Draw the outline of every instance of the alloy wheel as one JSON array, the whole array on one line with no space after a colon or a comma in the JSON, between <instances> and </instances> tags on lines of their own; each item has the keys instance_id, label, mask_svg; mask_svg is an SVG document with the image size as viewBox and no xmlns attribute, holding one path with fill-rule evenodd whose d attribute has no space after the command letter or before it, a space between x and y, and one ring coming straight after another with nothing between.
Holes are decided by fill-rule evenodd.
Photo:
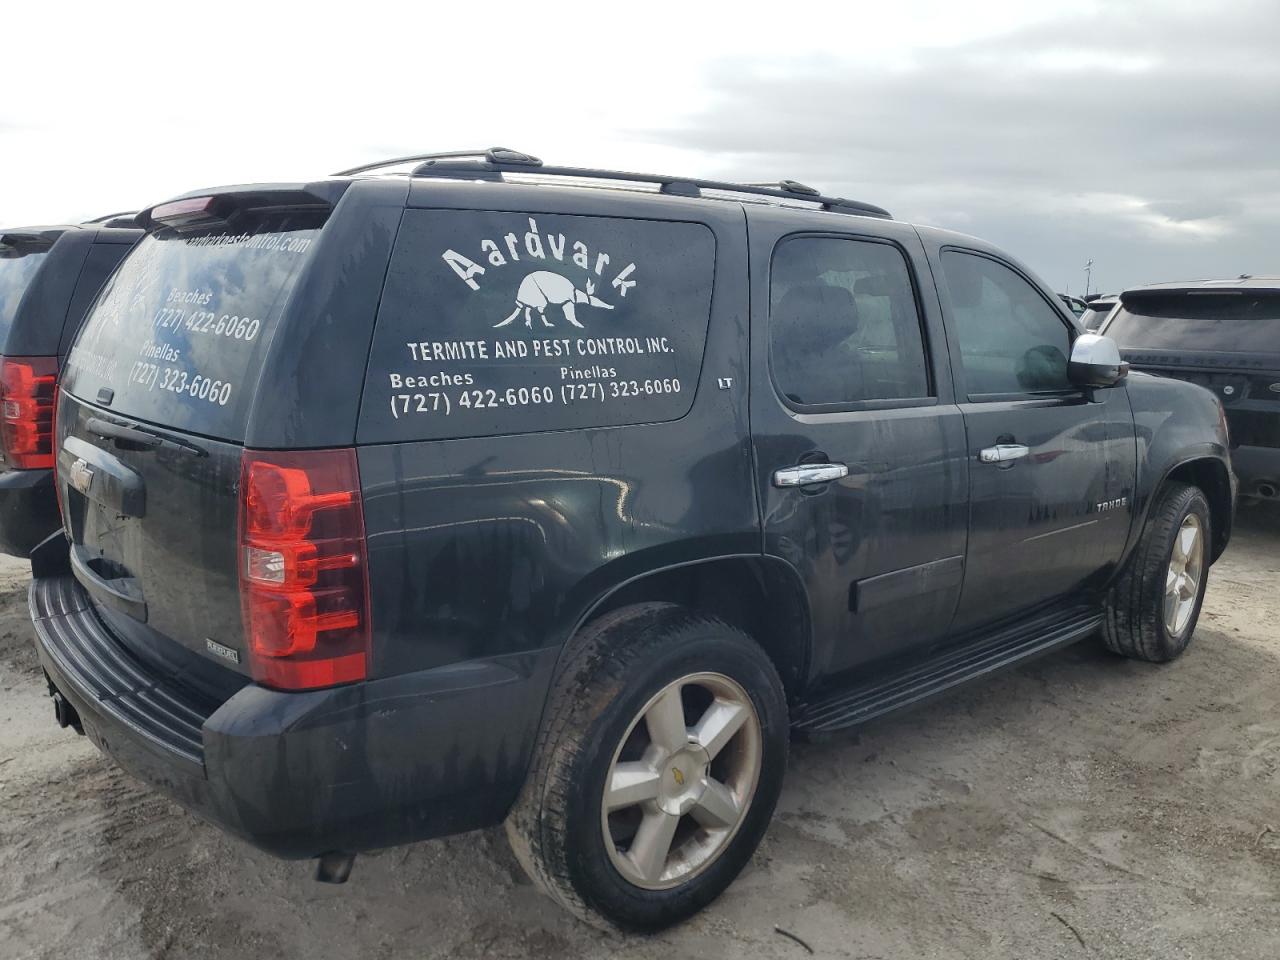
<instances>
[{"instance_id":1,"label":"alloy wheel","mask_svg":"<svg viewBox=\"0 0 1280 960\"><path fill-rule=\"evenodd\" d=\"M757 711L745 690L729 677L715 673L697 673L675 680L658 692L635 717L614 754L602 798L601 823L610 860L627 881L644 889L666 889L683 883L710 867L727 847L746 816L759 779L762 760L762 735Z\"/></svg>"},{"instance_id":2,"label":"alloy wheel","mask_svg":"<svg viewBox=\"0 0 1280 960\"><path fill-rule=\"evenodd\" d=\"M1200 582L1203 574L1204 541L1202 525L1198 516L1192 512L1186 516L1175 537L1166 577L1164 607L1164 619L1167 632L1174 637L1184 630L1192 615L1198 597Z\"/></svg>"}]
</instances>

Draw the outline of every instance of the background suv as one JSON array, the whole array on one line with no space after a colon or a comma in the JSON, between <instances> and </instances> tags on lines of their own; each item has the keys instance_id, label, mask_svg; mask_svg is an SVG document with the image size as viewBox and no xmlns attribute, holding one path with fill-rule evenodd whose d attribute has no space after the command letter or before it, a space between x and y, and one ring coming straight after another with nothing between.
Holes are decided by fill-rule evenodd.
<instances>
[{"instance_id":1,"label":"background suv","mask_svg":"<svg viewBox=\"0 0 1280 960\"><path fill-rule=\"evenodd\" d=\"M1098 331L1106 318L1119 301L1118 295L1105 294L1091 297L1087 302L1087 308L1079 317L1080 324L1087 330L1092 331Z\"/></svg>"},{"instance_id":2,"label":"background suv","mask_svg":"<svg viewBox=\"0 0 1280 960\"><path fill-rule=\"evenodd\" d=\"M1229 428L1233 467L1238 477L1241 497L1274 502L1280 493L1280 278L1238 278L1152 285L1123 292L1117 309L1102 331L1117 342L1131 367L1198 384L1213 392L1223 405Z\"/></svg>"},{"instance_id":3,"label":"background suv","mask_svg":"<svg viewBox=\"0 0 1280 960\"><path fill-rule=\"evenodd\" d=\"M23 556L60 526L52 477L54 392L61 364L87 308L109 274L141 235L129 215L118 214L85 224L0 229L0 402L3 412L0 421L0 551Z\"/></svg>"}]
</instances>

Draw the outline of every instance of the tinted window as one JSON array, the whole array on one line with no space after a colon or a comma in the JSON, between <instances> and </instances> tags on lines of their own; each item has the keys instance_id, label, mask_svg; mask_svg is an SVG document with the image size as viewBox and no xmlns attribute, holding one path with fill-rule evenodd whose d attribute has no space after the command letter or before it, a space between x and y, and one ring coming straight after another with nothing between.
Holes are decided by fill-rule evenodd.
<instances>
[{"instance_id":1,"label":"tinted window","mask_svg":"<svg viewBox=\"0 0 1280 960\"><path fill-rule=\"evenodd\" d=\"M58 352L64 354L68 351L86 316L86 312L112 271L128 253L131 247L127 244L98 242L91 246L76 283L68 310Z\"/></svg>"},{"instance_id":2,"label":"tinted window","mask_svg":"<svg viewBox=\"0 0 1280 960\"><path fill-rule=\"evenodd\" d=\"M907 263L901 251L887 243L827 238L802 237L784 241L774 253L771 277L770 351L773 376L779 392L793 403L805 405L835 404L926 397L929 391L923 336Z\"/></svg>"},{"instance_id":3,"label":"tinted window","mask_svg":"<svg viewBox=\"0 0 1280 960\"><path fill-rule=\"evenodd\" d=\"M1076 298L1068 296L1059 296L1064 304L1075 316L1080 317L1088 308L1085 302Z\"/></svg>"},{"instance_id":4,"label":"tinted window","mask_svg":"<svg viewBox=\"0 0 1280 960\"><path fill-rule=\"evenodd\" d=\"M1277 352L1280 339L1280 294L1206 293L1128 297L1107 328L1107 335L1113 337L1122 347L1219 352Z\"/></svg>"},{"instance_id":5,"label":"tinted window","mask_svg":"<svg viewBox=\"0 0 1280 960\"><path fill-rule=\"evenodd\" d=\"M65 388L81 398L95 403L102 388L114 391L111 409L123 414L221 439L241 440L263 358L294 280L319 230L316 215L295 214L233 223L213 229L162 232L144 237L103 287L68 358Z\"/></svg>"},{"instance_id":6,"label":"tinted window","mask_svg":"<svg viewBox=\"0 0 1280 960\"><path fill-rule=\"evenodd\" d=\"M4 248L0 248L0 346L2 348L22 297L48 251L46 247L38 252L26 252Z\"/></svg>"},{"instance_id":7,"label":"tinted window","mask_svg":"<svg viewBox=\"0 0 1280 960\"><path fill-rule=\"evenodd\" d=\"M1115 305L1115 301L1094 302L1080 317L1081 323L1089 330L1097 330Z\"/></svg>"},{"instance_id":8,"label":"tinted window","mask_svg":"<svg viewBox=\"0 0 1280 960\"><path fill-rule=\"evenodd\" d=\"M952 322L961 357L965 385L969 395L1004 394L1062 390L1070 387L1066 372L1071 340L1066 322L1027 280L1007 266L984 256L948 250L941 258L952 307Z\"/></svg>"},{"instance_id":9,"label":"tinted window","mask_svg":"<svg viewBox=\"0 0 1280 960\"><path fill-rule=\"evenodd\" d=\"M381 301L365 387L360 438L364 441L468 437L673 420L689 412L697 386L709 319L715 257L714 234L701 224L519 213L406 210Z\"/></svg>"}]
</instances>

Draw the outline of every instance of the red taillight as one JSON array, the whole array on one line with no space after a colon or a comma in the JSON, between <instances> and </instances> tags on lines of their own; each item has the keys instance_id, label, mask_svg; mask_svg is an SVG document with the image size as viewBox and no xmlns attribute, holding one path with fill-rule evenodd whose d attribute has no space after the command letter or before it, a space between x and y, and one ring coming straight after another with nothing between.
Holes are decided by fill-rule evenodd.
<instances>
[{"instance_id":1,"label":"red taillight","mask_svg":"<svg viewBox=\"0 0 1280 960\"><path fill-rule=\"evenodd\" d=\"M365 539L357 462L354 450L278 452L244 451L240 498L240 586L249 659L255 679L267 686L293 690L331 686L367 678L370 636Z\"/></svg>"},{"instance_id":2,"label":"red taillight","mask_svg":"<svg viewBox=\"0 0 1280 960\"><path fill-rule=\"evenodd\" d=\"M54 489L58 512L60 519L65 518L62 490L58 474L56 447L54 447L53 454ZM58 431L58 411L60 400L60 385L55 385L54 396L53 435L53 444L57 445ZM65 520L63 522L65 529Z\"/></svg>"},{"instance_id":3,"label":"red taillight","mask_svg":"<svg viewBox=\"0 0 1280 960\"><path fill-rule=\"evenodd\" d=\"M58 366L56 357L26 357L0 359L0 439L5 461L14 469L47 469L53 467L53 423Z\"/></svg>"}]
</instances>

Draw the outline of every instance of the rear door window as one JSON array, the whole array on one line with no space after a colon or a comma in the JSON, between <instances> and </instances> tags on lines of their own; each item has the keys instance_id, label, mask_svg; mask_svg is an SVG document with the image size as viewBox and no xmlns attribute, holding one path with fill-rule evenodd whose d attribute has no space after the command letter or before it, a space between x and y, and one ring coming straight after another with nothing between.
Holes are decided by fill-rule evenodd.
<instances>
[{"instance_id":1,"label":"rear door window","mask_svg":"<svg viewBox=\"0 0 1280 960\"><path fill-rule=\"evenodd\" d=\"M241 441L264 357L284 305L319 230L321 214L287 213L236 220L213 228L159 231L143 238L102 289L69 356L64 387L87 402L107 402L115 412L213 438Z\"/></svg>"},{"instance_id":2,"label":"rear door window","mask_svg":"<svg viewBox=\"0 0 1280 960\"><path fill-rule=\"evenodd\" d=\"M0 349L2 349L22 298L48 252L48 247L35 251L0 246Z\"/></svg>"},{"instance_id":3,"label":"rear door window","mask_svg":"<svg viewBox=\"0 0 1280 960\"><path fill-rule=\"evenodd\" d=\"M1280 295L1272 292L1215 292L1209 293L1128 296L1107 325L1106 333L1125 348L1233 353L1276 352L1280 336Z\"/></svg>"},{"instance_id":4,"label":"rear door window","mask_svg":"<svg viewBox=\"0 0 1280 960\"><path fill-rule=\"evenodd\" d=\"M698 383L709 320L715 257L714 235L706 226L695 223L476 211L406 210L381 301L364 391L360 432L361 442L455 438L667 421L683 417L690 410Z\"/></svg>"}]
</instances>

